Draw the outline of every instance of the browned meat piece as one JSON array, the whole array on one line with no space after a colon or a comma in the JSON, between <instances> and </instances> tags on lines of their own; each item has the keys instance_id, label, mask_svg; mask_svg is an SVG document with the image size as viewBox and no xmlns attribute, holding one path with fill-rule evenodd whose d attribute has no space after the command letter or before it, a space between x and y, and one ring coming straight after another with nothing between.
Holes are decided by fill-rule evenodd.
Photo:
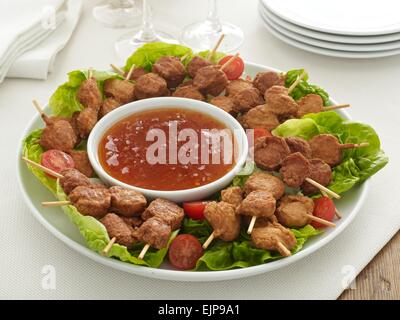
<instances>
[{"instance_id":1,"label":"browned meat piece","mask_svg":"<svg viewBox=\"0 0 400 320\"><path fill-rule=\"evenodd\" d=\"M290 154L290 150L284 139L279 137L272 136L270 137L265 137L258 139L254 149L254 158L255 162L259 168L266 170L274 170L278 169L282 161Z\"/></svg>"},{"instance_id":2,"label":"browned meat piece","mask_svg":"<svg viewBox=\"0 0 400 320\"><path fill-rule=\"evenodd\" d=\"M318 158L322 160L332 167L333 167L341 163L342 159L342 151L339 143L336 137L332 135L328 134L322 134L314 136L309 142L312 150L312 158Z\"/></svg>"},{"instance_id":3,"label":"browned meat piece","mask_svg":"<svg viewBox=\"0 0 400 320\"><path fill-rule=\"evenodd\" d=\"M99 113L99 116L100 118L104 116L115 109L121 106L121 103L115 99L113 98L106 98L102 103Z\"/></svg>"},{"instance_id":4,"label":"browned meat piece","mask_svg":"<svg viewBox=\"0 0 400 320\"><path fill-rule=\"evenodd\" d=\"M252 241L256 247L262 249L267 250L278 251L282 256L287 256L286 252L280 247L279 243L283 244L289 251L295 246L297 242L295 237L293 233L288 229L284 227L278 223L274 222L275 223L269 223L266 227L254 228L251 235Z\"/></svg>"},{"instance_id":5,"label":"browned meat piece","mask_svg":"<svg viewBox=\"0 0 400 320\"><path fill-rule=\"evenodd\" d=\"M167 86L167 82L163 78L158 75L154 73L147 73L137 79L135 87L135 95L137 99L143 99L156 97L167 96L170 94Z\"/></svg>"},{"instance_id":6,"label":"browned meat piece","mask_svg":"<svg viewBox=\"0 0 400 320\"><path fill-rule=\"evenodd\" d=\"M218 97L213 97L210 101L210 103L229 113L233 115L236 114L235 109L235 103L233 99L229 97L225 96L216 96Z\"/></svg>"},{"instance_id":7,"label":"browned meat piece","mask_svg":"<svg viewBox=\"0 0 400 320\"><path fill-rule=\"evenodd\" d=\"M248 88L250 89L245 89L238 92L233 95L229 96L234 100L235 111L240 112L244 112L248 111L253 108L264 103L264 101L258 89L254 88Z\"/></svg>"},{"instance_id":8,"label":"browned meat piece","mask_svg":"<svg viewBox=\"0 0 400 320\"><path fill-rule=\"evenodd\" d=\"M64 177L60 179L60 184L62 188L67 195L74 189L79 186L89 186L91 183L90 179L86 176L76 169L66 169L61 172L61 173Z\"/></svg>"},{"instance_id":9,"label":"browned meat piece","mask_svg":"<svg viewBox=\"0 0 400 320\"><path fill-rule=\"evenodd\" d=\"M98 87L97 82L94 78L90 78L84 81L83 81L77 93L77 98L80 103L86 108L91 108L97 111L98 111L101 105L102 99L102 95Z\"/></svg>"},{"instance_id":10,"label":"browned meat piece","mask_svg":"<svg viewBox=\"0 0 400 320\"><path fill-rule=\"evenodd\" d=\"M132 228L127 224L125 222L122 218L117 215L113 213L107 213L100 221L105 227L110 239L114 237L117 238L115 242L128 248L131 248L136 241L136 239L132 231Z\"/></svg>"},{"instance_id":11,"label":"browned meat piece","mask_svg":"<svg viewBox=\"0 0 400 320\"><path fill-rule=\"evenodd\" d=\"M240 215L236 215L234 206L228 203L224 202L211 202L206 205L204 213L205 217L212 227L213 228L214 236L224 241L233 241L239 236L240 232Z\"/></svg>"},{"instance_id":12,"label":"browned meat piece","mask_svg":"<svg viewBox=\"0 0 400 320\"><path fill-rule=\"evenodd\" d=\"M121 218L125 221L124 222L135 230L136 229L143 223L143 220L139 217L133 216L135 217L126 217L122 216Z\"/></svg>"},{"instance_id":13,"label":"browned meat piece","mask_svg":"<svg viewBox=\"0 0 400 320\"><path fill-rule=\"evenodd\" d=\"M277 177L265 172L260 171L254 173L249 177L245 183L244 188L245 193L248 194L253 191L263 190L269 192L273 195L275 199L281 198L284 194L285 190L285 186L281 179Z\"/></svg>"},{"instance_id":14,"label":"browned meat piece","mask_svg":"<svg viewBox=\"0 0 400 320\"><path fill-rule=\"evenodd\" d=\"M167 246L169 239L172 230L169 224L168 224L158 217L153 217L145 221L144 221L137 231L137 235L140 240L145 243L150 245L154 248L159 249L165 248Z\"/></svg>"},{"instance_id":15,"label":"browned meat piece","mask_svg":"<svg viewBox=\"0 0 400 320\"><path fill-rule=\"evenodd\" d=\"M110 210L116 213L124 216L129 217L136 215L140 215L144 210L146 206L147 202L146 198L138 192L133 190L124 188L118 186L114 186L109 189L111 196L111 208Z\"/></svg>"},{"instance_id":16,"label":"browned meat piece","mask_svg":"<svg viewBox=\"0 0 400 320\"><path fill-rule=\"evenodd\" d=\"M204 67L212 65L213 64L209 61L199 56L196 56L192 58L192 60L188 63L187 67L187 71L190 77L193 78L194 78L198 70Z\"/></svg>"},{"instance_id":17,"label":"browned meat piece","mask_svg":"<svg viewBox=\"0 0 400 320\"><path fill-rule=\"evenodd\" d=\"M279 222L285 226L293 228L298 228L307 224L311 221L306 215L312 215L314 208L314 204L313 200L307 197L298 195L289 195L282 198L279 205L277 209L276 216Z\"/></svg>"},{"instance_id":18,"label":"browned meat piece","mask_svg":"<svg viewBox=\"0 0 400 320\"><path fill-rule=\"evenodd\" d=\"M280 123L278 117L271 111L269 109L266 105L260 105L253 108L246 113L241 117L241 122L244 127L250 129L260 128L264 128L270 131L276 128Z\"/></svg>"},{"instance_id":19,"label":"browned meat piece","mask_svg":"<svg viewBox=\"0 0 400 320\"><path fill-rule=\"evenodd\" d=\"M287 88L280 86L273 86L266 91L264 98L265 98L265 102L271 109L276 115L283 116L297 116L298 106L297 104L291 96L289 96Z\"/></svg>"},{"instance_id":20,"label":"browned meat piece","mask_svg":"<svg viewBox=\"0 0 400 320\"><path fill-rule=\"evenodd\" d=\"M108 213L110 207L111 201L111 197L109 191L105 189L98 188L94 189L90 187L86 186L78 186L69 193L69 199L81 214L85 215L89 215L99 219Z\"/></svg>"},{"instance_id":21,"label":"browned meat piece","mask_svg":"<svg viewBox=\"0 0 400 320\"><path fill-rule=\"evenodd\" d=\"M254 87L251 81L246 80L242 79L238 79L236 80L230 81L226 87L226 95L228 96L232 96L243 90L251 89L254 88Z\"/></svg>"},{"instance_id":22,"label":"browned meat piece","mask_svg":"<svg viewBox=\"0 0 400 320\"><path fill-rule=\"evenodd\" d=\"M221 200L224 202L226 202L233 205L236 209L237 206L239 206L243 199L243 193L241 188L237 186L233 187L230 187L221 191Z\"/></svg>"},{"instance_id":23,"label":"browned meat piece","mask_svg":"<svg viewBox=\"0 0 400 320\"><path fill-rule=\"evenodd\" d=\"M238 213L244 215L269 218L274 214L276 207L276 201L272 194L267 191L260 190L258 191L254 191L250 192L242 202L237 210Z\"/></svg>"},{"instance_id":24,"label":"browned meat piece","mask_svg":"<svg viewBox=\"0 0 400 320\"><path fill-rule=\"evenodd\" d=\"M203 95L197 88L192 85L186 85L176 89L172 96L177 97L187 98L192 99L203 101L205 101L205 97Z\"/></svg>"},{"instance_id":25,"label":"browned meat piece","mask_svg":"<svg viewBox=\"0 0 400 320\"><path fill-rule=\"evenodd\" d=\"M227 86L228 80L224 72L220 70L220 66L210 65L211 66L204 67L198 70L193 80L193 84L205 95L209 94L213 96L217 96L223 92Z\"/></svg>"},{"instance_id":26,"label":"browned meat piece","mask_svg":"<svg viewBox=\"0 0 400 320\"><path fill-rule=\"evenodd\" d=\"M169 89L176 88L180 84L181 84L184 79L186 75L186 71L184 66L179 58L170 56L165 56L158 59L153 66L152 71L157 74L163 78L167 81L167 85Z\"/></svg>"},{"instance_id":27,"label":"browned meat piece","mask_svg":"<svg viewBox=\"0 0 400 320\"><path fill-rule=\"evenodd\" d=\"M106 97L111 97L113 98L122 104L127 104L135 99L135 86L132 82L115 78L107 79L104 83L104 93Z\"/></svg>"},{"instance_id":28,"label":"browned meat piece","mask_svg":"<svg viewBox=\"0 0 400 320\"><path fill-rule=\"evenodd\" d=\"M312 157L312 153L311 148L308 142L305 140L301 138L297 137L287 137L285 140L290 149L291 153L300 152L305 157L309 159Z\"/></svg>"},{"instance_id":29,"label":"browned meat piece","mask_svg":"<svg viewBox=\"0 0 400 320\"><path fill-rule=\"evenodd\" d=\"M181 84L177 87L180 88L187 86L192 86L193 84L193 80L191 79L189 80L187 80L181 83Z\"/></svg>"},{"instance_id":30,"label":"browned meat piece","mask_svg":"<svg viewBox=\"0 0 400 320\"><path fill-rule=\"evenodd\" d=\"M279 73L271 71L266 71L268 72L261 72L257 74L253 81L253 85L259 90L261 94L265 94L266 90L275 85L280 86L284 86L284 83L285 79L283 75Z\"/></svg>"},{"instance_id":31,"label":"browned meat piece","mask_svg":"<svg viewBox=\"0 0 400 320\"><path fill-rule=\"evenodd\" d=\"M137 68L134 68L129 79L126 80L131 80L135 81L141 76L148 73L144 68L140 67L135 67ZM126 73L125 71L124 77L127 77L129 71L127 71Z\"/></svg>"},{"instance_id":32,"label":"browned meat piece","mask_svg":"<svg viewBox=\"0 0 400 320\"><path fill-rule=\"evenodd\" d=\"M84 139L88 138L89 135L91 131L96 124L98 119L98 111L92 108L87 107L80 112L76 119L76 123L78 132L80 138Z\"/></svg>"},{"instance_id":33,"label":"browned meat piece","mask_svg":"<svg viewBox=\"0 0 400 320\"><path fill-rule=\"evenodd\" d=\"M301 118L303 116L310 113L317 113L322 111L323 107L323 102L322 97L316 94L308 94L297 101L298 105L298 113L297 117Z\"/></svg>"},{"instance_id":34,"label":"browned meat piece","mask_svg":"<svg viewBox=\"0 0 400 320\"><path fill-rule=\"evenodd\" d=\"M332 180L332 171L330 166L322 160L318 159L310 159L310 173L309 178L319 183L324 186L328 186ZM319 192L319 189L309 183L306 181L300 186L304 194L309 195L314 194Z\"/></svg>"},{"instance_id":35,"label":"browned meat piece","mask_svg":"<svg viewBox=\"0 0 400 320\"><path fill-rule=\"evenodd\" d=\"M40 138L40 145L45 149L55 149L63 151L68 152L74 148L77 142L77 137L75 132L69 121L61 119L57 121L53 121L46 125L44 129Z\"/></svg>"},{"instance_id":36,"label":"browned meat piece","mask_svg":"<svg viewBox=\"0 0 400 320\"><path fill-rule=\"evenodd\" d=\"M76 169L85 175L89 178L93 176L94 171L89 160L87 152L85 151L83 151L73 150L69 152L70 156L73 158L75 165L75 169Z\"/></svg>"},{"instance_id":37,"label":"browned meat piece","mask_svg":"<svg viewBox=\"0 0 400 320\"><path fill-rule=\"evenodd\" d=\"M297 188L301 186L304 181L310 174L310 164L307 158L304 157L300 152L296 152L291 154L284 159L281 164L280 173L284 182L290 187Z\"/></svg>"},{"instance_id":38,"label":"browned meat piece","mask_svg":"<svg viewBox=\"0 0 400 320\"><path fill-rule=\"evenodd\" d=\"M179 228L184 217L184 210L176 204L168 200L159 198L154 200L153 200L147 208L142 214L142 220L146 220L152 217L157 217L164 221L171 226L172 230L175 230Z\"/></svg>"}]
</instances>

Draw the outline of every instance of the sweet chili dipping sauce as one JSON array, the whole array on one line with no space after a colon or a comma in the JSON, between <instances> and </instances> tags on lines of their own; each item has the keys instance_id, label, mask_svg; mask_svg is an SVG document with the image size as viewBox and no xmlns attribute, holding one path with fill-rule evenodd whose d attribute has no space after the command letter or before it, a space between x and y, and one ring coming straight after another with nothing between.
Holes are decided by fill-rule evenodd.
<instances>
[{"instance_id":1,"label":"sweet chili dipping sauce","mask_svg":"<svg viewBox=\"0 0 400 320\"><path fill-rule=\"evenodd\" d=\"M219 145L209 145L200 143L210 136L209 132L223 131L231 133L228 139L233 146L233 134L224 124L209 116L200 112L182 109L170 108L139 112L121 120L106 131L100 142L99 151L100 164L110 176L127 184L147 189L158 190L180 190L198 187L214 181L225 175L234 165L235 151L232 146L231 157L224 156L224 150L228 150L221 137ZM180 132L189 132L182 129L191 129L191 136L179 136ZM164 134L165 139L156 137L152 133L156 132ZM192 144L194 140L190 140L194 135L198 143ZM192 142L189 149L189 141ZM184 155L183 159L180 155Z\"/></svg>"}]
</instances>

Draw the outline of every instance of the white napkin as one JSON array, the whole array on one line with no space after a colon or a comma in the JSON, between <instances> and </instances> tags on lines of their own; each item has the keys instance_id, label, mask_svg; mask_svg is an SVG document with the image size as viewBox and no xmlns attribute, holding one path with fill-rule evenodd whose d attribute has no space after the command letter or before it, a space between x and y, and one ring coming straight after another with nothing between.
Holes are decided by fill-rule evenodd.
<instances>
[{"instance_id":1,"label":"white napkin","mask_svg":"<svg viewBox=\"0 0 400 320\"><path fill-rule=\"evenodd\" d=\"M49 72L53 72L55 58L57 54L66 44L70 38L76 26L79 19L82 6L82 0L67 0L66 5L66 10L64 13L64 20L56 30L46 37L46 39L32 49L24 53L18 57L7 72L7 77L25 78L46 79Z\"/></svg>"}]
</instances>

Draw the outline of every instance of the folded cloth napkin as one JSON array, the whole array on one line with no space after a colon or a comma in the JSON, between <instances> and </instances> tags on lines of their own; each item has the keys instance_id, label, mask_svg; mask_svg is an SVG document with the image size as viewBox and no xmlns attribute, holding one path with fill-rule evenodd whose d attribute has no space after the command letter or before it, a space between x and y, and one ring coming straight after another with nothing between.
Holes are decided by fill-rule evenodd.
<instances>
[{"instance_id":1,"label":"folded cloth napkin","mask_svg":"<svg viewBox=\"0 0 400 320\"><path fill-rule=\"evenodd\" d=\"M66 9L64 13L64 19L54 31L38 44L18 57L12 64L7 73L7 77L43 79L47 78L48 73L53 71L55 58L57 54L66 44L70 38L76 26L79 19L82 6L82 0L67 0L65 5Z\"/></svg>"}]
</instances>

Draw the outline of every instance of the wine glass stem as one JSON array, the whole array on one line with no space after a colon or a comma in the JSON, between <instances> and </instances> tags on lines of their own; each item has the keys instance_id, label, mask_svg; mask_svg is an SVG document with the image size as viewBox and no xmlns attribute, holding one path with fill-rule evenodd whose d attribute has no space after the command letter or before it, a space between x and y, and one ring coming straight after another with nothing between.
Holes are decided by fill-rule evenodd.
<instances>
[{"instance_id":1,"label":"wine glass stem","mask_svg":"<svg viewBox=\"0 0 400 320\"><path fill-rule=\"evenodd\" d=\"M142 21L142 25L141 29L138 34L138 38L142 41L147 42L154 40L156 37L156 35L152 21L152 17L151 10L147 2L147 0L143 0L143 7L142 11L143 11L142 15L143 15Z\"/></svg>"},{"instance_id":2,"label":"wine glass stem","mask_svg":"<svg viewBox=\"0 0 400 320\"><path fill-rule=\"evenodd\" d=\"M218 17L217 6L217 1L215 0L209 0L208 3L208 13L207 20L210 24L213 30L217 31L215 32L220 32L222 31L222 27L220 21Z\"/></svg>"}]
</instances>

